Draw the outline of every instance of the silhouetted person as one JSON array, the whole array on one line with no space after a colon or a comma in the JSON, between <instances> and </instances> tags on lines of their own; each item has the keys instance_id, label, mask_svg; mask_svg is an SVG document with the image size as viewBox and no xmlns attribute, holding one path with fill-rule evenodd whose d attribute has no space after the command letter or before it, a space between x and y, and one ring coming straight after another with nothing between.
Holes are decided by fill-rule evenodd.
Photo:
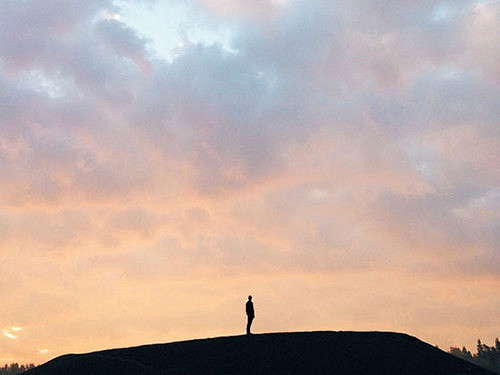
<instances>
[{"instance_id":1,"label":"silhouetted person","mask_svg":"<svg viewBox=\"0 0 500 375\"><path fill-rule=\"evenodd\" d=\"M248 296L248 300L246 303L247 324L246 329L246 333L247 335L251 334L250 330L252 322L255 317L254 307L253 304L252 299L252 295Z\"/></svg>"}]
</instances>

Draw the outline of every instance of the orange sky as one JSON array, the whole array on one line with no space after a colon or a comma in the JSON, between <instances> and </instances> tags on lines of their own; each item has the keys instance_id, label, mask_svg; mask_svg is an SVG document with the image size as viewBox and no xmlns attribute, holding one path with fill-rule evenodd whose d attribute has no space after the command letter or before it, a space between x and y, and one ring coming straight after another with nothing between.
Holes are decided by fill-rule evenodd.
<instances>
[{"instance_id":1,"label":"orange sky","mask_svg":"<svg viewBox=\"0 0 500 375\"><path fill-rule=\"evenodd\" d=\"M0 297L0 363L23 362L41 363L63 353L244 333L244 304L249 293L255 298L254 332L314 330L384 330L405 332L446 350L452 345L474 349L477 338L490 345L500 333L500 122L500 3L496 1L357 1L244 1L220 2L207 0L130 2L105 0L51 2L7 0L0 15Z\"/></svg>"}]
</instances>

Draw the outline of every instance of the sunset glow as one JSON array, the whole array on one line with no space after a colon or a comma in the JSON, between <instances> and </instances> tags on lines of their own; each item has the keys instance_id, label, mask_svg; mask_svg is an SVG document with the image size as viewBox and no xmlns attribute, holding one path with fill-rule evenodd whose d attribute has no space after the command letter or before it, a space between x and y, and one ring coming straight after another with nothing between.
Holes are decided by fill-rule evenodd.
<instances>
[{"instance_id":1,"label":"sunset glow","mask_svg":"<svg viewBox=\"0 0 500 375\"><path fill-rule=\"evenodd\" d=\"M451 345L473 349L478 338L488 343L500 336L500 45L500 0L421 1L331 0L115 0L2 0L0 15L0 297L0 361L42 363L61 354L195 338L243 334L246 322L244 304L251 293L255 307L254 332L317 330L383 330L409 333L446 351Z\"/></svg>"}]
</instances>

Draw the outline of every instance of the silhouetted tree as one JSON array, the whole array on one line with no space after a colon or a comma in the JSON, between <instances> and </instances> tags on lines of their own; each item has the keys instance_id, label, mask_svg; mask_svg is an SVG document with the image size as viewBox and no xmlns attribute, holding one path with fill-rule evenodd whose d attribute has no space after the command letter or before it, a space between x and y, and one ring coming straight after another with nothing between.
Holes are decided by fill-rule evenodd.
<instances>
[{"instance_id":1,"label":"silhouetted tree","mask_svg":"<svg viewBox=\"0 0 500 375\"><path fill-rule=\"evenodd\" d=\"M0 375L15 375L20 374L26 371L35 367L35 365L33 364L28 364L24 365L24 364L19 365L18 363L13 363L9 365L6 364L2 367L0 367Z\"/></svg>"},{"instance_id":2,"label":"silhouetted tree","mask_svg":"<svg viewBox=\"0 0 500 375\"><path fill-rule=\"evenodd\" d=\"M477 353L473 354L467 350L465 346L461 349L455 347L451 347L449 353L458 357L462 358L482 367L486 368L499 374L500 374L500 343L498 338L496 338L494 348L482 343L480 339L477 342Z\"/></svg>"},{"instance_id":3,"label":"silhouetted tree","mask_svg":"<svg viewBox=\"0 0 500 375\"><path fill-rule=\"evenodd\" d=\"M478 339L477 344L477 352L478 356L482 356L484 352L483 346L480 339Z\"/></svg>"},{"instance_id":4,"label":"silhouetted tree","mask_svg":"<svg viewBox=\"0 0 500 375\"><path fill-rule=\"evenodd\" d=\"M450 347L449 353L457 357L462 357L462 351L457 347Z\"/></svg>"},{"instance_id":5,"label":"silhouetted tree","mask_svg":"<svg viewBox=\"0 0 500 375\"><path fill-rule=\"evenodd\" d=\"M464 358L468 360L472 360L472 358L473 358L471 353L464 345L462 348L461 354Z\"/></svg>"}]
</instances>

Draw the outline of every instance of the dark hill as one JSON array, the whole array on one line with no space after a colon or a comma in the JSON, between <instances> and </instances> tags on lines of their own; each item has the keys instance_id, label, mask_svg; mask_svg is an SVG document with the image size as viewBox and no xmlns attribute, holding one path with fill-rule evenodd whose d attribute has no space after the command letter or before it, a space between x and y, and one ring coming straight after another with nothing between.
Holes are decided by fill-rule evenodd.
<instances>
[{"instance_id":1,"label":"dark hill","mask_svg":"<svg viewBox=\"0 0 500 375\"><path fill-rule=\"evenodd\" d=\"M61 356L25 373L31 375L195 375L224 374L294 375L323 374L354 375L461 375L491 375L494 374L444 352L413 337L403 334L379 332L326 332L276 333L214 338L109 350L76 355L72 354Z\"/></svg>"}]
</instances>

